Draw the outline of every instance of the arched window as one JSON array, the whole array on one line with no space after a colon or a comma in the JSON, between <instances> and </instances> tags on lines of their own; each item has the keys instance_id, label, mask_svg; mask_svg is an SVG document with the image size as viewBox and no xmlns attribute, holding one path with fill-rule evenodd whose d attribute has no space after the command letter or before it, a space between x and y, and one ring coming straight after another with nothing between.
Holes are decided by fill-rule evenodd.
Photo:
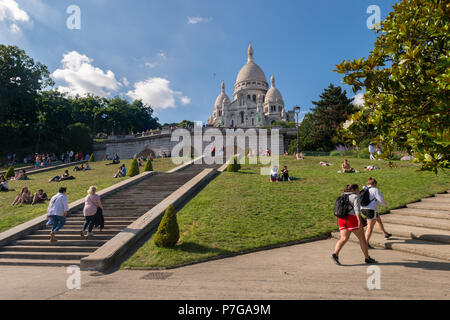
<instances>
[{"instance_id":1,"label":"arched window","mask_svg":"<svg viewBox=\"0 0 450 320\"><path fill-rule=\"evenodd\" d=\"M254 118L252 118L252 126L254 126Z\"/></svg>"},{"instance_id":2,"label":"arched window","mask_svg":"<svg viewBox=\"0 0 450 320\"><path fill-rule=\"evenodd\" d=\"M241 122L242 125L244 122L244 112L240 112Z\"/></svg>"},{"instance_id":3,"label":"arched window","mask_svg":"<svg viewBox=\"0 0 450 320\"><path fill-rule=\"evenodd\" d=\"M253 101L256 102L256 95L253 95Z\"/></svg>"},{"instance_id":4,"label":"arched window","mask_svg":"<svg viewBox=\"0 0 450 320\"><path fill-rule=\"evenodd\" d=\"M247 97L248 100L251 100L251 96L249 94Z\"/></svg>"}]
</instances>

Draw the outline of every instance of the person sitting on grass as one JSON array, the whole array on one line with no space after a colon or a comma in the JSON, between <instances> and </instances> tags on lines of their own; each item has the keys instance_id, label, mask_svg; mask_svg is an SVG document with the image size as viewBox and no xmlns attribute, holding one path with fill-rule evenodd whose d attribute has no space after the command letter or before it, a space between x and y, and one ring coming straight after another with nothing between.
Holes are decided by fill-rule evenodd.
<instances>
[{"instance_id":1,"label":"person sitting on grass","mask_svg":"<svg viewBox=\"0 0 450 320\"><path fill-rule=\"evenodd\" d=\"M19 172L15 174L15 175L11 180L19 181L20 180L28 180L28 178L26 174L26 171L24 170L20 170Z\"/></svg>"},{"instance_id":2,"label":"person sitting on grass","mask_svg":"<svg viewBox=\"0 0 450 320\"><path fill-rule=\"evenodd\" d=\"M299 160L304 160L304 156L303 153L297 153L296 155L296 159Z\"/></svg>"},{"instance_id":3,"label":"person sitting on grass","mask_svg":"<svg viewBox=\"0 0 450 320\"><path fill-rule=\"evenodd\" d=\"M86 171L91 170L89 163L87 163L85 169L84 170Z\"/></svg>"},{"instance_id":4,"label":"person sitting on grass","mask_svg":"<svg viewBox=\"0 0 450 320\"><path fill-rule=\"evenodd\" d=\"M122 165L118 170L118 171L114 177L115 178L125 177L127 173L125 165Z\"/></svg>"},{"instance_id":5,"label":"person sitting on grass","mask_svg":"<svg viewBox=\"0 0 450 320\"><path fill-rule=\"evenodd\" d=\"M33 199L31 205L34 205L38 203L43 203L48 200L49 200L47 194L41 189L39 189L37 193L34 194Z\"/></svg>"},{"instance_id":6,"label":"person sitting on grass","mask_svg":"<svg viewBox=\"0 0 450 320\"><path fill-rule=\"evenodd\" d=\"M4 176L2 175L0 178L0 192L8 192L9 190L8 183Z\"/></svg>"},{"instance_id":7,"label":"person sitting on grass","mask_svg":"<svg viewBox=\"0 0 450 320\"><path fill-rule=\"evenodd\" d=\"M12 204L12 206L18 205L21 204L31 204L32 202L32 196L29 190L28 191L28 187L24 187L21 192L16 198Z\"/></svg>"},{"instance_id":8,"label":"person sitting on grass","mask_svg":"<svg viewBox=\"0 0 450 320\"><path fill-rule=\"evenodd\" d=\"M348 161L349 160L344 160L344 163L341 165L342 169L342 173L355 173L355 169L351 167L351 166Z\"/></svg>"},{"instance_id":9,"label":"person sitting on grass","mask_svg":"<svg viewBox=\"0 0 450 320\"><path fill-rule=\"evenodd\" d=\"M289 175L289 173L287 167L288 166L284 166L281 172L281 180L284 181L289 181L291 182L292 180Z\"/></svg>"},{"instance_id":10,"label":"person sitting on grass","mask_svg":"<svg viewBox=\"0 0 450 320\"><path fill-rule=\"evenodd\" d=\"M271 169L270 177L270 181L273 182L278 182L279 177L280 177L278 173L278 168L279 167L275 166Z\"/></svg>"}]
</instances>

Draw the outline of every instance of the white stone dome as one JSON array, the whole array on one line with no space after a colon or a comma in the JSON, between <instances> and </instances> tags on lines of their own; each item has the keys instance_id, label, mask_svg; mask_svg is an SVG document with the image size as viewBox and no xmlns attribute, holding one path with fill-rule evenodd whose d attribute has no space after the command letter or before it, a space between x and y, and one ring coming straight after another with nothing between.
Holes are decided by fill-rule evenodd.
<instances>
[{"instance_id":1,"label":"white stone dome","mask_svg":"<svg viewBox=\"0 0 450 320\"><path fill-rule=\"evenodd\" d=\"M243 66L238 75L236 80L236 84L246 81L260 81L267 83L265 74L261 68L254 62L253 55L253 49L251 45L250 44L248 51L248 60L247 64Z\"/></svg>"},{"instance_id":2,"label":"white stone dome","mask_svg":"<svg viewBox=\"0 0 450 320\"><path fill-rule=\"evenodd\" d=\"M227 105L231 104L231 102L229 98L225 92L225 84L226 83L222 82L221 87L222 87L222 91L221 92L217 98L215 103L215 107L218 108L222 107L222 105L225 101L225 105Z\"/></svg>"},{"instance_id":3,"label":"white stone dome","mask_svg":"<svg viewBox=\"0 0 450 320\"><path fill-rule=\"evenodd\" d=\"M271 87L268 91L265 98L265 102L268 103L283 103L284 105L283 99L281 93L275 86L275 79L273 75L271 78Z\"/></svg>"}]
</instances>

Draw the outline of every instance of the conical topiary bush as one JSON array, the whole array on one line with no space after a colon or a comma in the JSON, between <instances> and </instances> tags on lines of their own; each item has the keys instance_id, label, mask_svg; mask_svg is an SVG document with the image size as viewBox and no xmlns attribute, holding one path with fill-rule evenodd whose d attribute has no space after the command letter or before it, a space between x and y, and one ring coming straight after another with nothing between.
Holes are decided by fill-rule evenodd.
<instances>
[{"instance_id":1,"label":"conical topiary bush","mask_svg":"<svg viewBox=\"0 0 450 320\"><path fill-rule=\"evenodd\" d=\"M133 177L140 174L139 169L138 163L136 158L135 157L131 163L129 171L129 177Z\"/></svg>"},{"instance_id":2,"label":"conical topiary bush","mask_svg":"<svg viewBox=\"0 0 450 320\"><path fill-rule=\"evenodd\" d=\"M5 179L7 179L7 180L15 176L15 174L14 167L10 166L7 170L6 174L5 175Z\"/></svg>"},{"instance_id":3,"label":"conical topiary bush","mask_svg":"<svg viewBox=\"0 0 450 320\"><path fill-rule=\"evenodd\" d=\"M95 157L94 153L92 153L88 161L89 162L94 162L95 161Z\"/></svg>"},{"instance_id":4,"label":"conical topiary bush","mask_svg":"<svg viewBox=\"0 0 450 320\"><path fill-rule=\"evenodd\" d=\"M153 168L151 159L148 159L144 168L144 172L151 171L153 171Z\"/></svg>"},{"instance_id":5,"label":"conical topiary bush","mask_svg":"<svg viewBox=\"0 0 450 320\"><path fill-rule=\"evenodd\" d=\"M238 172L240 170L241 166L238 162L238 160L237 156L235 156L231 158L227 168L227 172Z\"/></svg>"},{"instance_id":6,"label":"conical topiary bush","mask_svg":"<svg viewBox=\"0 0 450 320\"><path fill-rule=\"evenodd\" d=\"M155 245L159 247L171 248L175 246L179 239L179 228L175 211L173 205L169 205L160 223L156 234L154 240Z\"/></svg>"}]
</instances>

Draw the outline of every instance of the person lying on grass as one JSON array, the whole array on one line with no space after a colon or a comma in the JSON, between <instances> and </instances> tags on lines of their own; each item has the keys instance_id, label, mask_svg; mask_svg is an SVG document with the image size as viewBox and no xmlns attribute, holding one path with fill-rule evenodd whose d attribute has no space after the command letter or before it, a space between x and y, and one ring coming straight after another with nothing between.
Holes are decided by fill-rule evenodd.
<instances>
[{"instance_id":1,"label":"person lying on grass","mask_svg":"<svg viewBox=\"0 0 450 320\"><path fill-rule=\"evenodd\" d=\"M69 170L65 170L64 174L61 176L56 176L49 180L49 183L54 182L59 182L69 180L73 180L76 178L70 175L68 171Z\"/></svg>"},{"instance_id":2,"label":"person lying on grass","mask_svg":"<svg viewBox=\"0 0 450 320\"><path fill-rule=\"evenodd\" d=\"M321 161L320 161L320 163L319 164L325 167L326 167L333 165L327 162Z\"/></svg>"},{"instance_id":3,"label":"person lying on grass","mask_svg":"<svg viewBox=\"0 0 450 320\"><path fill-rule=\"evenodd\" d=\"M13 206L21 204L31 204L32 202L32 196L29 190L28 191L28 187L24 187L21 192L15 199L12 204L12 206Z\"/></svg>"},{"instance_id":4,"label":"person lying on grass","mask_svg":"<svg viewBox=\"0 0 450 320\"><path fill-rule=\"evenodd\" d=\"M44 189L39 189L37 193L34 194L33 199L31 205L34 205L39 203L43 203L48 200L49 200L47 194L42 190Z\"/></svg>"},{"instance_id":5,"label":"person lying on grass","mask_svg":"<svg viewBox=\"0 0 450 320\"><path fill-rule=\"evenodd\" d=\"M5 192L9 191L8 183L4 176L2 175L0 178L0 192Z\"/></svg>"}]
</instances>

